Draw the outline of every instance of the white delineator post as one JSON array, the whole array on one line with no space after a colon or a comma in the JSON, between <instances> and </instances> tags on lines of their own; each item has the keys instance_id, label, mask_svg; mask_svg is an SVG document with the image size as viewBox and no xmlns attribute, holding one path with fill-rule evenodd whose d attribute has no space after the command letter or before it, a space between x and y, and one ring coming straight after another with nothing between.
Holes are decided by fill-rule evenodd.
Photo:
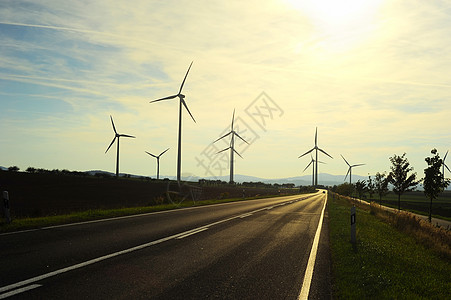
<instances>
[{"instance_id":1,"label":"white delineator post","mask_svg":"<svg viewBox=\"0 0 451 300\"><path fill-rule=\"evenodd\" d=\"M3 191L4 210L4 212L6 221L8 224L11 223L10 211L9 202L9 195L8 191Z\"/></svg>"},{"instance_id":2,"label":"white delineator post","mask_svg":"<svg viewBox=\"0 0 451 300\"><path fill-rule=\"evenodd\" d=\"M351 243L354 244L356 243L356 210L355 206L352 206L351 209Z\"/></svg>"}]
</instances>

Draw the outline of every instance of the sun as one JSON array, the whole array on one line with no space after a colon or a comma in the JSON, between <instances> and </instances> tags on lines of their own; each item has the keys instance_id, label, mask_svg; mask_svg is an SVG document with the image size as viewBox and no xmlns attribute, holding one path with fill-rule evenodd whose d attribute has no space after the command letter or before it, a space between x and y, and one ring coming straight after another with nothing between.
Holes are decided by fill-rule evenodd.
<instances>
[{"instance_id":1,"label":"sun","mask_svg":"<svg viewBox=\"0 0 451 300\"><path fill-rule=\"evenodd\" d=\"M311 20L314 25L319 27L324 30L329 31L335 31L354 26L362 22L367 22L369 17L371 17L380 5L383 0L286 0L287 3L293 8L298 10Z\"/></svg>"}]
</instances>

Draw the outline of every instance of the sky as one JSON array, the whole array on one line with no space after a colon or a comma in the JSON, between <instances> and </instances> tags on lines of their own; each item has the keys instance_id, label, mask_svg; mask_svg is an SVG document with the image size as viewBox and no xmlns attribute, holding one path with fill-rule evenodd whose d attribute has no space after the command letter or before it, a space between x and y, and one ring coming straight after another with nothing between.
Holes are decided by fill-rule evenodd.
<instances>
[{"instance_id":1,"label":"sky","mask_svg":"<svg viewBox=\"0 0 451 300\"><path fill-rule=\"evenodd\" d=\"M235 109L235 129L249 144L237 141L235 147L243 158L235 156L235 173L270 179L310 175L312 170L303 171L311 159L308 155L298 158L314 146L316 127L318 134L318 146L334 158L319 154L319 173L346 174L347 167L341 155L351 164L366 164L354 169L352 173L365 176L390 170L390 157L404 153L419 177L423 177L427 157L435 147L442 157L451 147L451 5L450 1L351 0L347 1L319 0L305 1L283 0L259 1L113 1L1 0L0 8L0 166L26 168L115 171L116 146L104 153L114 137L110 114L119 133L137 136L120 140L120 172L149 176L156 175L156 160L144 152L158 154L170 148L160 159L160 175L176 176L179 99L148 103L156 99L177 94L189 66L193 62L183 88L186 103L196 122L182 109L182 175L202 177L228 175L229 152L216 153L228 146L229 140L214 141L229 130Z\"/></svg>"}]
</instances>

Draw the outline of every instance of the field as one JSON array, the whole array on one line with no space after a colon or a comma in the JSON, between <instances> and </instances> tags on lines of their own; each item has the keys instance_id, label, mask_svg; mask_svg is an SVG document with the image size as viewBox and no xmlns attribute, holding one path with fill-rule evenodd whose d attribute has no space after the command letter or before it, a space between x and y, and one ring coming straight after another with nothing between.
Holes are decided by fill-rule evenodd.
<instances>
[{"instance_id":1,"label":"field","mask_svg":"<svg viewBox=\"0 0 451 300\"><path fill-rule=\"evenodd\" d=\"M412 192L407 192L401 196L401 209L427 215L429 212L429 208L430 200L426 198L422 191L416 191ZM432 215L439 217L443 217L446 219L451 219L451 191L446 191L441 193L438 199L434 200L432 206ZM389 194L382 198L382 205L398 208L398 200L397 195L391 192ZM373 198L368 199L379 203L379 199L377 195L373 195Z\"/></svg>"},{"instance_id":2,"label":"field","mask_svg":"<svg viewBox=\"0 0 451 300\"><path fill-rule=\"evenodd\" d=\"M114 209L128 207L140 207L158 205L169 203L179 203L183 201L192 201L193 197L197 201L214 199L235 198L242 198L243 194L247 198L259 195L275 195L279 193L279 189L271 188L254 188L224 185L216 186L202 186L197 183L185 183L183 189L186 195L180 196L175 193L178 187L176 182L165 180L155 180L124 178L105 178L90 176L83 176L44 174L34 174L19 172L0 171L0 191L9 191L11 214L15 217L35 217L64 214L97 209ZM287 192L292 193L299 190L281 190L282 194Z\"/></svg>"},{"instance_id":3,"label":"field","mask_svg":"<svg viewBox=\"0 0 451 300\"><path fill-rule=\"evenodd\" d=\"M401 232L387 223L382 221L369 211L368 207L357 207L356 218L357 235L356 244L352 245L350 241L350 226L349 222L351 205L347 200L329 195L328 210L330 234L330 242L332 261L332 270L334 278L334 298L341 299L448 299L451 292L451 283L450 279L451 269L451 261L449 256L444 256L425 244L419 241L414 235Z\"/></svg>"}]
</instances>

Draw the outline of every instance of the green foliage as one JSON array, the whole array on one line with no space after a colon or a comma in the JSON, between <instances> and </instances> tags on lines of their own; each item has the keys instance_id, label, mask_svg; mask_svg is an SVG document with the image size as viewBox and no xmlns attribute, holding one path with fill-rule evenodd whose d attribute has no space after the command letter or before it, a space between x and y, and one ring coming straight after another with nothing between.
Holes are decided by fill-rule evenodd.
<instances>
[{"instance_id":1,"label":"green foliage","mask_svg":"<svg viewBox=\"0 0 451 300\"><path fill-rule=\"evenodd\" d=\"M361 181L362 180L358 180L355 184L355 187L358 194L359 199L362 199L364 193L367 191L366 182L365 180Z\"/></svg>"},{"instance_id":2,"label":"green foliage","mask_svg":"<svg viewBox=\"0 0 451 300\"><path fill-rule=\"evenodd\" d=\"M354 188L353 185L350 184L346 182L344 183L334 187L332 190L337 193L344 196L350 196Z\"/></svg>"},{"instance_id":3,"label":"green foliage","mask_svg":"<svg viewBox=\"0 0 451 300\"><path fill-rule=\"evenodd\" d=\"M367 191L370 197L370 199L372 198L374 193L375 193L375 184L370 175L368 176Z\"/></svg>"},{"instance_id":4,"label":"green foliage","mask_svg":"<svg viewBox=\"0 0 451 300\"><path fill-rule=\"evenodd\" d=\"M393 192L398 195L398 209L400 209L400 199L402 194L406 192L414 190L418 183L416 180L416 173L409 174L409 172L413 171L413 167L410 167L410 164L405 156L407 154L405 153L401 156L397 156L396 154L392 157L389 158L391 163L392 163L391 170L388 177L390 182L393 186Z\"/></svg>"},{"instance_id":5,"label":"green foliage","mask_svg":"<svg viewBox=\"0 0 451 300\"><path fill-rule=\"evenodd\" d=\"M389 179L390 178L387 178L385 173L380 174L382 173L377 172L375 177L375 181L374 186L375 184L375 190L379 197L379 201L381 202L383 196L384 197L389 191L388 187Z\"/></svg>"},{"instance_id":6,"label":"green foliage","mask_svg":"<svg viewBox=\"0 0 451 300\"><path fill-rule=\"evenodd\" d=\"M431 152L434 156L430 157L426 157L425 160L428 166L424 171L425 177L423 181L424 193L430 200L429 217L429 221L431 222L432 207L432 203L439 195L449 184L449 180L444 178L442 173L440 170L443 164L443 162L438 153L436 149L432 149Z\"/></svg>"}]
</instances>

